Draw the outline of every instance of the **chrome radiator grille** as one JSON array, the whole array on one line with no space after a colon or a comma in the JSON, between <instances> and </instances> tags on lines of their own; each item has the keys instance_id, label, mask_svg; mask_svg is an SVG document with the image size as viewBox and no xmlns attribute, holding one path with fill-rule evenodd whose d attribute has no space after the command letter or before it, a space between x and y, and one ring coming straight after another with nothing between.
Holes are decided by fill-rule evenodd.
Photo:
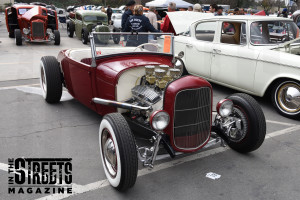
<instances>
[{"instance_id":1,"label":"chrome radiator grille","mask_svg":"<svg viewBox=\"0 0 300 200\"><path fill-rule=\"evenodd\" d=\"M32 33L33 37L38 37L43 38L44 36L44 23L40 22L32 22Z\"/></svg>"},{"instance_id":2,"label":"chrome radiator grille","mask_svg":"<svg viewBox=\"0 0 300 200\"><path fill-rule=\"evenodd\" d=\"M202 87L204 88L191 89L180 91L177 95L175 100L174 121L174 143L178 148L185 149L191 149L200 147L204 143L208 140L210 134L211 118L211 90L207 87Z\"/></svg>"}]
</instances>

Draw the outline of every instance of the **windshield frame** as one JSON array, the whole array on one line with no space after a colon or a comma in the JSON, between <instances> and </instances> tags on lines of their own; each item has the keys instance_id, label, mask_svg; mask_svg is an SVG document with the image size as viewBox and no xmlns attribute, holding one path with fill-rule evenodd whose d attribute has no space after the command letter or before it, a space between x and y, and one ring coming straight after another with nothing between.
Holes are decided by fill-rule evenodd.
<instances>
[{"instance_id":1,"label":"windshield frame","mask_svg":"<svg viewBox=\"0 0 300 200\"><path fill-rule=\"evenodd\" d=\"M259 22L257 23L262 22L278 22L289 23L294 24L297 29L299 30L299 29L295 23L291 20L287 20L289 19L285 20L265 20L257 21L253 21L249 23L249 43L253 46L274 46L274 48L278 48L276 47L281 46L288 42L295 41L293 40L299 39L299 37L292 40L287 41L283 43L275 43L271 44L273 43L263 44L254 44L251 39L251 25L254 23Z\"/></svg>"},{"instance_id":2,"label":"windshield frame","mask_svg":"<svg viewBox=\"0 0 300 200\"><path fill-rule=\"evenodd\" d=\"M90 37L89 35L91 50L92 60L91 67L96 67L96 61L99 56L97 56L97 49L96 44L94 40L95 39L94 36L97 35L108 35L106 34L113 35L153 35L160 35L171 36L171 52L168 54L169 53L164 53L163 55L167 55L172 56L174 59L174 34L172 33L158 33L150 32L152 33L144 32L137 33L125 32L97 32L93 31L92 33L91 31ZM162 54L163 53L147 52L145 50L144 54L158 54L162 55ZM137 52L128 52L125 54L132 53L139 53ZM133 48L131 47L123 47L126 48ZM109 48L113 48L115 47L111 47Z\"/></svg>"}]
</instances>

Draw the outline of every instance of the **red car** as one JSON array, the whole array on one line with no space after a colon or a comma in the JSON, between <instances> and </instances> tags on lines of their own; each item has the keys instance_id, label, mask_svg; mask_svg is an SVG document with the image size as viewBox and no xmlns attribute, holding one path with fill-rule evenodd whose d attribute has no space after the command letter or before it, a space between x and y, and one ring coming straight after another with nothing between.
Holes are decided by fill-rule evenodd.
<instances>
[{"instance_id":1,"label":"red car","mask_svg":"<svg viewBox=\"0 0 300 200\"><path fill-rule=\"evenodd\" d=\"M47 103L59 103L64 86L73 97L86 106L104 117L101 122L99 132L100 153L105 173L111 185L119 190L126 190L134 185L137 177L138 159L142 162L143 166L152 168L160 146L164 147L171 157L175 157L175 152L181 152L188 153L197 151L206 145L212 136L218 135L233 149L239 152L245 153L253 151L260 147L264 140L266 132L266 122L262 110L256 101L248 95L240 93L231 95L224 99L220 100L216 107L216 111L212 108L213 96L212 86L205 80L196 76L184 75L182 62L179 58L183 55L173 56L173 38L172 34L150 33L140 33L136 35L132 33L122 33L121 40L122 48L114 47L101 47L96 44L94 39L109 33L98 33L94 32L90 35L91 49L70 49L61 51L56 58L51 56L41 57L41 74L40 83ZM145 146L136 144L134 133L142 133L151 142L151 146ZM148 43L133 47L132 44L137 44L148 39ZM216 118L212 121L212 112L216 112Z\"/></svg>"},{"instance_id":2,"label":"red car","mask_svg":"<svg viewBox=\"0 0 300 200\"><path fill-rule=\"evenodd\" d=\"M30 5L13 5L12 7L8 7L5 11L6 21L7 30L10 38L15 38L16 44L18 46L22 45L22 41L24 40L28 42L35 42L54 41L55 46L60 44L60 34L58 30L58 26L57 15L56 11L52 10L47 10L44 6Z\"/></svg>"}]
</instances>

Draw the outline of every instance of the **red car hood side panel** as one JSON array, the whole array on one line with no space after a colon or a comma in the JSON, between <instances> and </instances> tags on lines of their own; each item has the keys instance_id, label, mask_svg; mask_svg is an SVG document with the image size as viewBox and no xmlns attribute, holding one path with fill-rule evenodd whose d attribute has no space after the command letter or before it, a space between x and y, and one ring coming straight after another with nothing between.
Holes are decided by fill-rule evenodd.
<instances>
[{"instance_id":1,"label":"red car hood side panel","mask_svg":"<svg viewBox=\"0 0 300 200\"><path fill-rule=\"evenodd\" d=\"M171 66L172 64L172 56L158 55L148 55L142 54L144 55L129 55L112 57L99 60L99 62L97 68L97 74L96 76L106 82L116 85L119 77L122 73L124 70L129 69L135 67L149 65L158 65L163 64Z\"/></svg>"}]
</instances>

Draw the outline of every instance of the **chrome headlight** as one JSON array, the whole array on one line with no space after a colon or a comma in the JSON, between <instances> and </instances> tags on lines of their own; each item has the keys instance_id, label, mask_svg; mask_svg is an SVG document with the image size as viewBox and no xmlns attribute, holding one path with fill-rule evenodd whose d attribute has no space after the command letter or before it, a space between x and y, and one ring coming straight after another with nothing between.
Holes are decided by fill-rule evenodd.
<instances>
[{"instance_id":1,"label":"chrome headlight","mask_svg":"<svg viewBox=\"0 0 300 200\"><path fill-rule=\"evenodd\" d=\"M52 29L48 28L47 30L47 34L52 34Z\"/></svg>"},{"instance_id":2,"label":"chrome headlight","mask_svg":"<svg viewBox=\"0 0 300 200\"><path fill-rule=\"evenodd\" d=\"M222 117L228 117L231 113L232 115L233 107L233 102L231 100L227 99L222 99L224 100L219 101L216 107L218 114Z\"/></svg>"},{"instance_id":3,"label":"chrome headlight","mask_svg":"<svg viewBox=\"0 0 300 200\"><path fill-rule=\"evenodd\" d=\"M30 30L26 28L23 28L23 33L27 35L30 33Z\"/></svg>"},{"instance_id":4,"label":"chrome headlight","mask_svg":"<svg viewBox=\"0 0 300 200\"><path fill-rule=\"evenodd\" d=\"M168 113L162 110L158 111L156 111L151 115L150 119L150 123L153 129L160 131L165 129L168 125L170 120L170 117Z\"/></svg>"}]
</instances>

